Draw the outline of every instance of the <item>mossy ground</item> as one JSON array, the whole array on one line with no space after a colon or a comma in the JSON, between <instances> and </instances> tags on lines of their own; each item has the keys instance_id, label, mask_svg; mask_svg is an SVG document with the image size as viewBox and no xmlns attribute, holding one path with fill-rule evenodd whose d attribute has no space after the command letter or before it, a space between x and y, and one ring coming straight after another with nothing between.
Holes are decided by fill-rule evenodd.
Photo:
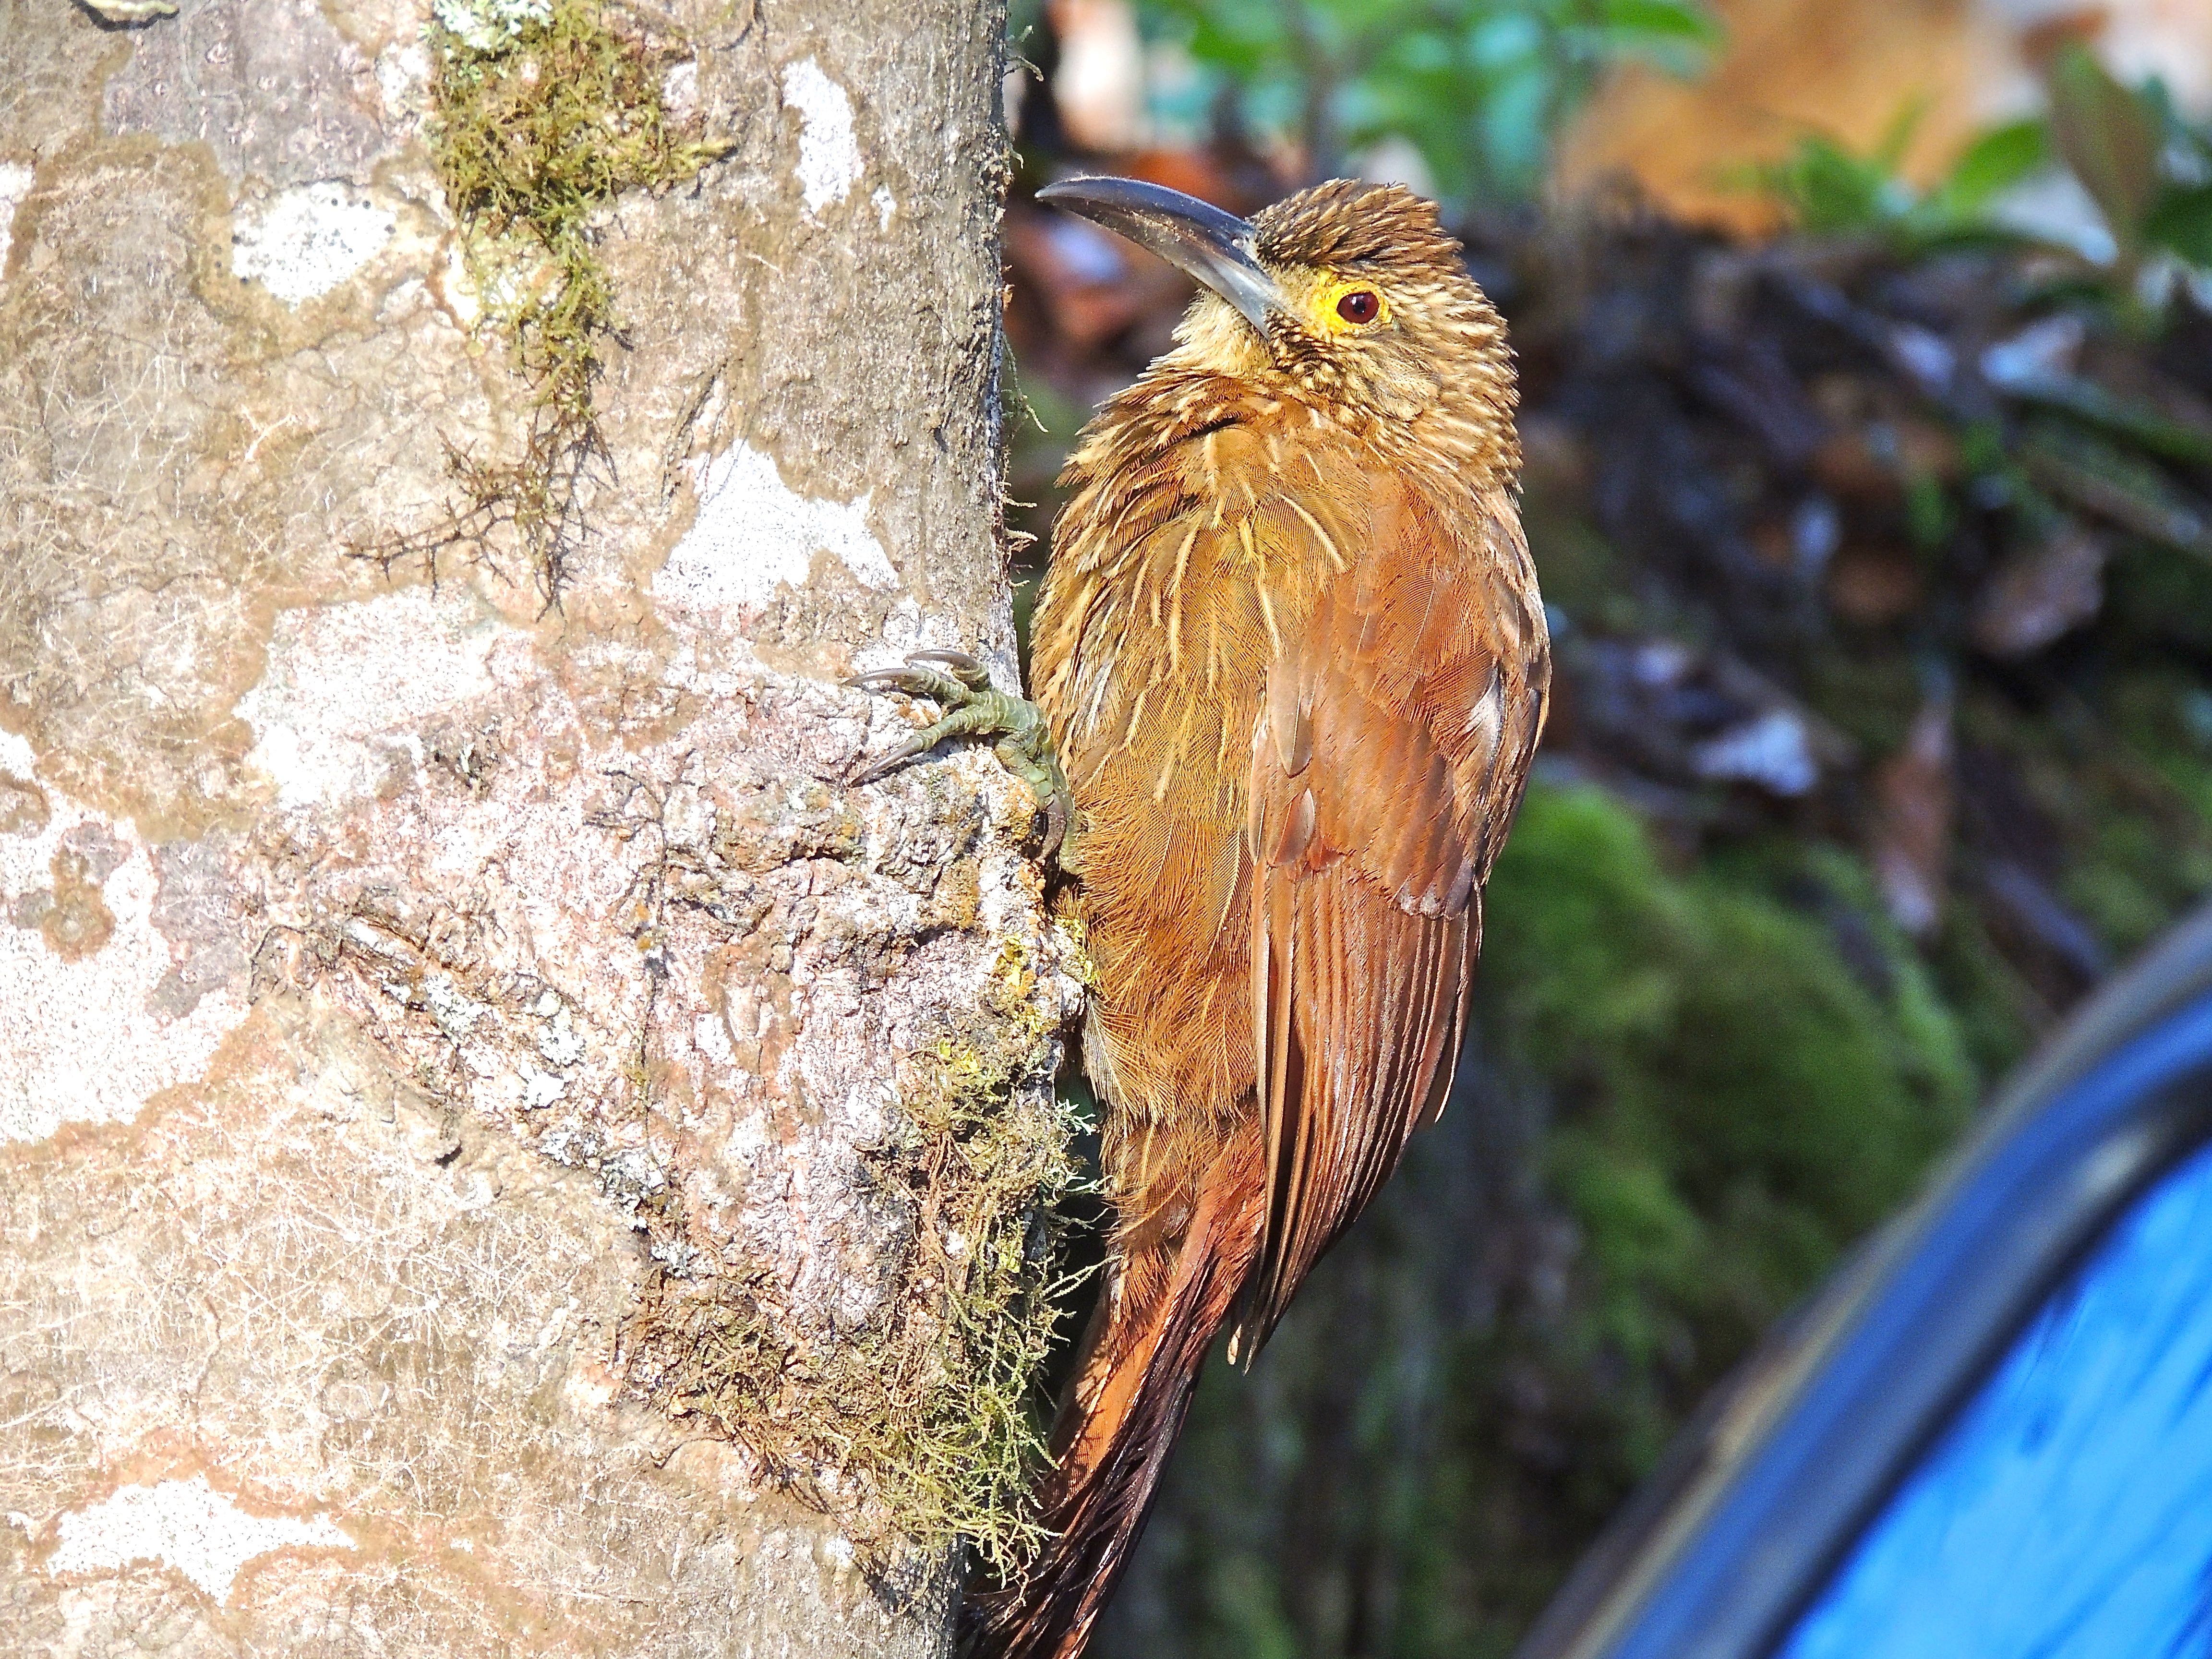
<instances>
[{"instance_id":1,"label":"mossy ground","mask_svg":"<svg viewBox=\"0 0 2212 1659\"><path fill-rule=\"evenodd\" d=\"M547 605L558 603L568 560L584 532L585 487L608 459L593 403L605 346L617 325L615 286L594 243L592 216L628 189L662 189L687 179L725 151L671 117L661 87L672 58L625 31L596 0L441 0L427 35L433 67L431 155L450 207L462 223L467 268L483 308L482 324L507 343L514 370L529 386L529 418L518 458L493 459L449 444L448 469L456 493L442 517L426 529L368 550L382 561L434 560L456 545L488 557L504 532L517 544Z\"/></svg>"},{"instance_id":2,"label":"mossy ground","mask_svg":"<svg viewBox=\"0 0 2212 1659\"><path fill-rule=\"evenodd\" d=\"M1765 1328L1905 1198L1969 1115L1978 1084L1960 1028L1914 950L1888 925L1864 869L1838 850L1772 848L1671 872L1632 815L1593 789L1537 789L1499 865L1483 973L1489 1048L1501 1067L1542 1079L1552 1122L1543 1149L1544 1176L1583 1241L1559 1318L1495 1334L1468 1356L1491 1395L1536 1344L1547 1374L1575 1380L1589 1448L1604 1447L1610 1468L1584 1470L1602 1504L1650 1468L1687 1410ZM1505 1427L1495 1414L1466 1431L1487 1441Z\"/></svg>"},{"instance_id":3,"label":"mossy ground","mask_svg":"<svg viewBox=\"0 0 2212 1659\"><path fill-rule=\"evenodd\" d=\"M994 966L979 1018L909 1057L902 1080L902 1127L866 1155L876 1191L911 1220L892 1296L867 1328L805 1340L792 1331L770 1285L736 1283L708 1296L664 1275L640 1309L628 1346L631 1374L672 1413L699 1419L758 1455L798 1492L836 1516L865 1548L901 1541L935 1549L963 1541L997 1572L1016 1569L1040 1535L1031 1494L1045 1450L1038 1378L1066 1308L1057 1265L1060 1208L1083 1182L1071 1149L1075 1124L1048 1086L1055 1048L1027 952L1010 941Z\"/></svg>"}]
</instances>

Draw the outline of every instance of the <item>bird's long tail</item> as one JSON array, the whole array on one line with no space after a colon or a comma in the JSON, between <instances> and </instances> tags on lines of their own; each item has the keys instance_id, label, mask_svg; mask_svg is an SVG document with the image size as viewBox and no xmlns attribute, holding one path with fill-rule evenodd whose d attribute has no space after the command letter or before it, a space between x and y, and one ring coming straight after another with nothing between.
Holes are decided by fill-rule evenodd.
<instances>
[{"instance_id":1,"label":"bird's long tail","mask_svg":"<svg viewBox=\"0 0 2212 1659\"><path fill-rule=\"evenodd\" d=\"M1121 1572L1148 1511L1213 1338L1231 1310L1257 1253L1261 1170L1231 1152L1202 1182L1188 1224L1179 1237L1123 1256L1086 1330L1076 1374L1060 1407L1052 1440L1055 1465L1042 1487L1043 1518L1053 1535L1019 1581L983 1600L971 1659L1075 1659Z\"/></svg>"}]
</instances>

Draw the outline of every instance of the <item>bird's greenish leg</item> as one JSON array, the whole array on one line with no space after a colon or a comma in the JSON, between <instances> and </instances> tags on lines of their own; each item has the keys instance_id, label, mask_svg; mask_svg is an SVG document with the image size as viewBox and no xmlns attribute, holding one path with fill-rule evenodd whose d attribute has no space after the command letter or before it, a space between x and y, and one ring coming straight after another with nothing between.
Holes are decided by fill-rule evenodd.
<instances>
[{"instance_id":1,"label":"bird's greenish leg","mask_svg":"<svg viewBox=\"0 0 2212 1659\"><path fill-rule=\"evenodd\" d=\"M903 667L875 671L852 678L845 684L866 690L895 690L938 703L945 713L882 755L854 770L853 783L872 781L951 738L994 738L994 752L1003 765L1025 784L1047 815L1044 854L1059 856L1063 868L1072 868L1066 842L1073 809L1071 793L1042 713L1033 702L994 689L984 665L966 653L928 651L909 654Z\"/></svg>"}]
</instances>

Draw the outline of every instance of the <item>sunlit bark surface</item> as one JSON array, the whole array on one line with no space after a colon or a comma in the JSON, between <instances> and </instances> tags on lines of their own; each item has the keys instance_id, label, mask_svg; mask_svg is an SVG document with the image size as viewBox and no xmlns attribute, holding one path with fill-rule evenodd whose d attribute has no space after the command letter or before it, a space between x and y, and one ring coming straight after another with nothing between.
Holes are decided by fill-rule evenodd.
<instances>
[{"instance_id":1,"label":"sunlit bark surface","mask_svg":"<svg viewBox=\"0 0 2212 1659\"><path fill-rule=\"evenodd\" d=\"M454 495L450 455L512 456L532 396L483 315L430 154L428 8L411 0L183 0L180 14L118 27L64 0L0 0L0 1653L939 1654L948 1643L950 1554L889 1546L880 1573L856 1567L852 1528L790 1502L744 1446L705 1432L630 1372L639 1310L742 1279L804 1343L859 1340L890 1291L914 1213L866 1177L899 1111L906 1060L980 1018L1009 949L1051 963L1025 794L983 753L932 763L861 791L841 782L856 754L893 740L904 717L836 684L922 643L969 647L1012 675L998 504L998 17L951 0L691 4L614 21L652 36L671 114L731 151L676 188L621 195L592 227L617 298L595 400L603 439L557 606L511 538L384 565L360 555L435 529ZM1056 967L1021 981L1047 1025L1074 991Z\"/></svg>"}]
</instances>

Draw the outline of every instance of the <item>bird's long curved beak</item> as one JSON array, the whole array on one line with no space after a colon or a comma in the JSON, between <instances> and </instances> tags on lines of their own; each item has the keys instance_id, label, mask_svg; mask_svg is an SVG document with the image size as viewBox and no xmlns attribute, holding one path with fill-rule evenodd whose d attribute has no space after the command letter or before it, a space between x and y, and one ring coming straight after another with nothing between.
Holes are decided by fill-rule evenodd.
<instances>
[{"instance_id":1,"label":"bird's long curved beak","mask_svg":"<svg viewBox=\"0 0 2212 1659\"><path fill-rule=\"evenodd\" d=\"M1255 228L1249 222L1184 193L1150 183L1119 177L1087 177L1057 182L1037 191L1037 199L1087 217L1176 265L1232 305L1263 333L1268 312L1287 309L1282 289L1254 255Z\"/></svg>"}]
</instances>

